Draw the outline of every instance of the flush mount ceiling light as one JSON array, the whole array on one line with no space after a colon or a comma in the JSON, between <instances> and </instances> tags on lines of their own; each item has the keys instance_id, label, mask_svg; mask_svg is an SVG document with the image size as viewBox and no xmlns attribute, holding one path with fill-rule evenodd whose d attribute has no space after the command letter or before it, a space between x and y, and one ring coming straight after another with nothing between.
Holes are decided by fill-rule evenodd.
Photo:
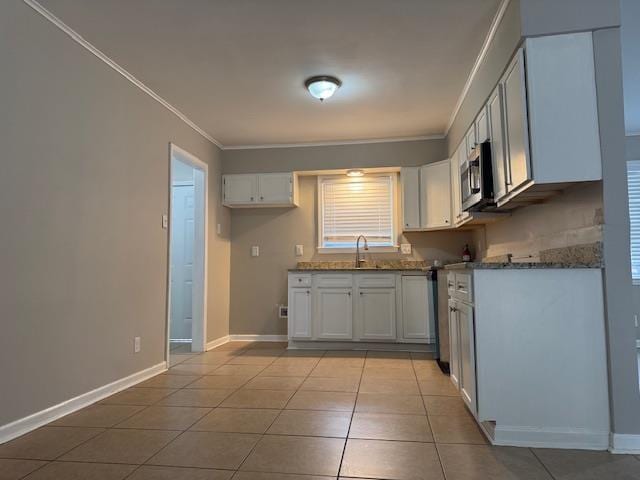
<instances>
[{"instance_id":1,"label":"flush mount ceiling light","mask_svg":"<svg viewBox=\"0 0 640 480\"><path fill-rule=\"evenodd\" d=\"M346 175L349 177L360 177L364 176L364 171L361 169L351 169L346 172Z\"/></svg>"},{"instance_id":2,"label":"flush mount ceiling light","mask_svg":"<svg viewBox=\"0 0 640 480\"><path fill-rule=\"evenodd\" d=\"M320 76L316 76L309 78L305 81L305 86L311 95L321 101L321 102L332 96L341 85L341 81L333 76L322 75Z\"/></svg>"}]
</instances>

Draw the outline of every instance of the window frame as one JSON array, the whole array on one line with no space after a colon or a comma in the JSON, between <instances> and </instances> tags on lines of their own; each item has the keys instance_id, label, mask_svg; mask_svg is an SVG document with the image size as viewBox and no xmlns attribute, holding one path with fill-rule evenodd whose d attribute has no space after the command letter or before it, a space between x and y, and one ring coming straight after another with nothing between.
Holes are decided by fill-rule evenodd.
<instances>
[{"instance_id":1,"label":"window frame","mask_svg":"<svg viewBox=\"0 0 640 480\"><path fill-rule=\"evenodd\" d=\"M356 253L356 247L330 247L324 246L323 240L324 206L322 191L322 185L325 180L334 180L340 183L349 183L355 181L344 175L321 175L317 177L317 213L316 217L317 237L317 253L323 254ZM392 217L391 224L392 229L391 234L392 244L387 246L369 246L368 253L375 253L396 252L399 250L398 239L398 220L399 216L398 207L398 176L397 172L385 172L383 173L369 173L365 176L369 178L380 177L385 177L390 178L390 183L391 189L390 193Z\"/></svg>"}]
</instances>

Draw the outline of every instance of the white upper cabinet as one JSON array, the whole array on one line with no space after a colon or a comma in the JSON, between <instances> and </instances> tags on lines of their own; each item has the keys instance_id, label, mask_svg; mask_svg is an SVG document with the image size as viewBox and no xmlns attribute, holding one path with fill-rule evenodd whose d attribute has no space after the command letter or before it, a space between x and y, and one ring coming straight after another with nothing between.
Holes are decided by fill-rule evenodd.
<instances>
[{"instance_id":1,"label":"white upper cabinet","mask_svg":"<svg viewBox=\"0 0 640 480\"><path fill-rule=\"evenodd\" d=\"M501 111L504 145L499 145L500 139L492 139L492 150L500 149L494 157L495 196L498 206L514 207L547 198L559 189L572 183L602 179L598 116L594 66L592 32L576 33L526 39L524 48L519 50L499 84L498 93L491 96L489 103L491 130L498 130L501 123L497 118ZM500 155L504 155L504 161L500 162Z\"/></svg>"},{"instance_id":2,"label":"white upper cabinet","mask_svg":"<svg viewBox=\"0 0 640 480\"><path fill-rule=\"evenodd\" d=\"M444 229L451 228L451 176L449 160L445 160L420 167L413 167L403 168L401 172L401 179L403 191L403 231L409 231L415 230L419 231Z\"/></svg>"},{"instance_id":3,"label":"white upper cabinet","mask_svg":"<svg viewBox=\"0 0 640 480\"><path fill-rule=\"evenodd\" d=\"M425 230L447 228L451 228L451 184L450 163L448 159L421 167L420 176L420 196L421 228Z\"/></svg>"},{"instance_id":4,"label":"white upper cabinet","mask_svg":"<svg viewBox=\"0 0 640 480\"><path fill-rule=\"evenodd\" d=\"M408 167L401 170L401 181L403 193L403 230L420 229L420 167Z\"/></svg>"},{"instance_id":5,"label":"white upper cabinet","mask_svg":"<svg viewBox=\"0 0 640 480\"><path fill-rule=\"evenodd\" d=\"M488 110L485 106L478 115L475 122L476 140L478 144L485 142L490 139L489 130Z\"/></svg>"},{"instance_id":6,"label":"white upper cabinet","mask_svg":"<svg viewBox=\"0 0 640 480\"><path fill-rule=\"evenodd\" d=\"M475 122L470 128L466 135L466 145L465 158L469 158L468 157L477 145L476 133Z\"/></svg>"},{"instance_id":7,"label":"white upper cabinet","mask_svg":"<svg viewBox=\"0 0 640 480\"><path fill-rule=\"evenodd\" d=\"M526 91L525 85L524 54L520 49L514 60L508 68L502 83L504 90L504 105L507 146L506 179L507 192L516 189L531 178L531 169L529 161L529 140L527 120Z\"/></svg>"},{"instance_id":8,"label":"white upper cabinet","mask_svg":"<svg viewBox=\"0 0 640 480\"><path fill-rule=\"evenodd\" d=\"M258 175L258 199L261 203L268 204L293 204L293 175L290 173L271 173Z\"/></svg>"},{"instance_id":9,"label":"white upper cabinet","mask_svg":"<svg viewBox=\"0 0 640 480\"><path fill-rule=\"evenodd\" d=\"M297 206L297 174L290 173L243 174L223 175L223 205L230 207L264 207Z\"/></svg>"},{"instance_id":10,"label":"white upper cabinet","mask_svg":"<svg viewBox=\"0 0 640 480\"><path fill-rule=\"evenodd\" d=\"M490 97L487 108L489 123L489 133L491 144L493 180L494 184L494 198L501 198L507 193L506 182L505 147L504 132L504 122L502 106L502 85L498 85Z\"/></svg>"},{"instance_id":11,"label":"white upper cabinet","mask_svg":"<svg viewBox=\"0 0 640 480\"><path fill-rule=\"evenodd\" d=\"M257 175L250 175L240 174L238 175L227 175L223 176L223 183L224 188L223 197L225 205L246 205L255 203L257 194Z\"/></svg>"}]
</instances>

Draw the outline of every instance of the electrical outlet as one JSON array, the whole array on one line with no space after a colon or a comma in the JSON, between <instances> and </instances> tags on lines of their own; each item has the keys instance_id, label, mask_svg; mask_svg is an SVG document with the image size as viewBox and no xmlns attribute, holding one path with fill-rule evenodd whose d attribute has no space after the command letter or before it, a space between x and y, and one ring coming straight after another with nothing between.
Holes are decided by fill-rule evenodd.
<instances>
[{"instance_id":1,"label":"electrical outlet","mask_svg":"<svg viewBox=\"0 0 640 480\"><path fill-rule=\"evenodd\" d=\"M303 256L304 248L303 250L303 245L296 245L295 248L295 252L296 256Z\"/></svg>"},{"instance_id":2,"label":"electrical outlet","mask_svg":"<svg viewBox=\"0 0 640 480\"><path fill-rule=\"evenodd\" d=\"M251 249L251 256L254 257L258 257L259 255L259 246L252 246Z\"/></svg>"},{"instance_id":3,"label":"electrical outlet","mask_svg":"<svg viewBox=\"0 0 640 480\"><path fill-rule=\"evenodd\" d=\"M134 337L134 353L139 353L141 350L141 337L137 336L138 337Z\"/></svg>"},{"instance_id":4,"label":"electrical outlet","mask_svg":"<svg viewBox=\"0 0 640 480\"><path fill-rule=\"evenodd\" d=\"M220 235L222 232L222 228L220 223L218 223L217 226L216 230L218 235Z\"/></svg>"},{"instance_id":5,"label":"electrical outlet","mask_svg":"<svg viewBox=\"0 0 640 480\"><path fill-rule=\"evenodd\" d=\"M407 255L411 254L412 250L412 245L410 244L401 244L401 253L405 255Z\"/></svg>"}]
</instances>

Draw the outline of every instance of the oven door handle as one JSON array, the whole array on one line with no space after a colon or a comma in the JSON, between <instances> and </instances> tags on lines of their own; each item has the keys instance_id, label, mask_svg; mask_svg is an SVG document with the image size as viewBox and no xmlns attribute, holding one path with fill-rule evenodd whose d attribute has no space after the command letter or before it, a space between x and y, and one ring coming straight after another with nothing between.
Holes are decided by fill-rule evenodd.
<instances>
[{"instance_id":1,"label":"oven door handle","mask_svg":"<svg viewBox=\"0 0 640 480\"><path fill-rule=\"evenodd\" d=\"M469 169L468 180L469 186L469 190L472 195L480 192L480 188L474 188L472 171L470 167Z\"/></svg>"}]
</instances>

